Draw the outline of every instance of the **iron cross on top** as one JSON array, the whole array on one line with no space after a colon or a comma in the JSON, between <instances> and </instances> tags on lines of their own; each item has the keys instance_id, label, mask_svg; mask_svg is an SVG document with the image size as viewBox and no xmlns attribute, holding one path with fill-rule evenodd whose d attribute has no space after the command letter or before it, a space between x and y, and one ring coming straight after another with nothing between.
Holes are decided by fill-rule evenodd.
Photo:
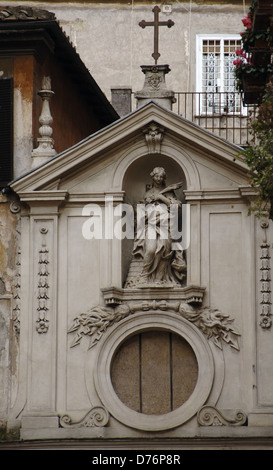
<instances>
[{"instance_id":1,"label":"iron cross on top","mask_svg":"<svg viewBox=\"0 0 273 470\"><path fill-rule=\"evenodd\" d=\"M154 51L152 55L155 61L155 65L157 65L157 61L160 56L160 54L158 50L159 34L159 26L166 26L170 28L174 25L173 21L169 19L168 21L159 21L159 14L162 10L157 6L155 6L152 11L153 11L154 15L154 21L150 22L143 20L138 24L143 28L147 26L153 26L154 28Z\"/></svg>"}]
</instances>

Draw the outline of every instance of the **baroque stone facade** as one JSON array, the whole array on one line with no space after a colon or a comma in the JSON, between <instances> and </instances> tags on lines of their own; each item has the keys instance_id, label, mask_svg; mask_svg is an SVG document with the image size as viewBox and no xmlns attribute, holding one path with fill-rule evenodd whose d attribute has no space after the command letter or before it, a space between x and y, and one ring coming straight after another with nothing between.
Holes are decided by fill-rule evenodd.
<instances>
[{"instance_id":1,"label":"baroque stone facade","mask_svg":"<svg viewBox=\"0 0 273 470\"><path fill-rule=\"evenodd\" d=\"M160 436L177 439L185 437L204 439L221 437L243 439L271 436L273 423L273 406L270 356L272 328L260 328L260 295L270 291L270 281L261 282L261 269L270 269L268 245L272 242L269 225L259 222L254 215L248 215L253 194L247 180L247 168L238 155L239 148L214 136L155 103L151 102L14 182L11 186L20 199L20 322L18 370L21 378L13 393L14 399L8 415L8 429L19 427L21 439L36 439L99 438L106 442L114 437L138 440L144 433L149 442ZM156 282L128 283L136 247L135 228L130 232L128 225L145 193L148 203L158 209L158 201L167 202L169 197L184 210L182 221L189 228L183 232L183 275L170 283L162 274L176 259L172 251L166 251L168 236L156 248L164 246L163 257L158 257ZM151 131L151 137L162 135L153 148L146 135ZM146 241L144 245L144 258L151 247ZM121 236L120 227L126 228L126 236ZM183 371L187 371L185 380L181 382ZM144 262L141 269L147 274Z\"/></svg>"},{"instance_id":2,"label":"baroque stone facade","mask_svg":"<svg viewBox=\"0 0 273 470\"><path fill-rule=\"evenodd\" d=\"M10 439L32 442L41 441L87 440L98 448L111 446L116 439L125 446L138 447L145 437L146 447L172 445L182 449L185 440L188 446L219 446L219 436L224 446L257 445L270 447L273 434L273 403L271 281L272 222L266 217L259 221L251 210L254 193L248 182L247 167L239 155L240 148L190 122L172 111L175 99L164 81L169 65L142 66L145 75L144 88L135 94L139 107L119 120L110 104L101 98L106 110L112 110L107 127L94 128L92 135L56 155L51 134L52 117L46 99L40 115L40 140L32 154L36 163L26 172L19 172L0 198L1 223L0 254L0 331L2 388L0 392L0 427ZM70 19L72 5L51 5L81 51L86 63L94 64L94 71L106 93L121 77L130 77L135 89L140 89L136 68L151 56L145 46L146 57L138 60L144 32L139 31L129 50L135 56L128 61L128 37L134 38L136 19L151 11L149 2L122 3L113 24L110 2L91 3L78 6L76 19ZM226 18L227 33L234 32L243 12L236 2L218 4L199 1L181 4L170 2L180 32L177 36L184 60L170 47L170 35L162 45L161 56L170 58L172 67L171 88L182 80L188 92L194 83L196 34L205 33L213 18ZM84 47L89 28L94 28L93 35L104 44L107 39L95 34L103 16L103 28L114 27L120 54L119 71L114 70L115 53L103 63L101 55L108 50L103 46L98 55L101 67L97 66L92 50ZM55 20L53 15L30 8L20 13L22 22ZM3 13L5 24L18 18L18 9L10 8ZM51 91L51 83L45 78L39 94L44 100L53 94L42 95L43 91ZM221 33L223 23L213 22L214 33ZM52 152L43 161L43 145ZM175 236L172 230L172 221L177 222ZM26 159L30 162L31 152L25 152ZM124 40L127 48L121 53Z\"/></svg>"}]
</instances>

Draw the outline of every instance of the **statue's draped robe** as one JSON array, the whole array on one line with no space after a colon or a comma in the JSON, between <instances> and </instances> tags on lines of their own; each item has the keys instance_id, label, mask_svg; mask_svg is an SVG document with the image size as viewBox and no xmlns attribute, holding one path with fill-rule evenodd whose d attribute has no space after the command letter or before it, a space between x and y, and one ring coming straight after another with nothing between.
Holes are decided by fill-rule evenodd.
<instances>
[{"instance_id":1,"label":"statue's draped robe","mask_svg":"<svg viewBox=\"0 0 273 470\"><path fill-rule=\"evenodd\" d=\"M162 190L152 187L145 195L144 199L145 209L145 236L140 238L136 238L134 243L133 256L143 258L143 266L139 281L140 285L146 283L155 285L168 284L180 284L185 275L186 265L182 251L173 249L173 241L171 231L171 218L170 207L164 203L157 199ZM176 197L174 191L168 191L163 194L170 202L170 204L181 204Z\"/></svg>"}]
</instances>

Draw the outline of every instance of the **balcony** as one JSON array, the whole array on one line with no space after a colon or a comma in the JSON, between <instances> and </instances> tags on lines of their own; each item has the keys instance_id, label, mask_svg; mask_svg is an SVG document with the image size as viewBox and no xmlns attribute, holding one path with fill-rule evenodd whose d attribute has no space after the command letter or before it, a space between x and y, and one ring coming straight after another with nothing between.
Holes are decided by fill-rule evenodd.
<instances>
[{"instance_id":1,"label":"balcony","mask_svg":"<svg viewBox=\"0 0 273 470\"><path fill-rule=\"evenodd\" d=\"M252 138L250 131L250 122L255 116L255 107L249 107L243 106L241 95L236 92L175 92L176 102L173 107L173 111L187 119L219 136L232 142L237 145L244 147L248 146Z\"/></svg>"}]
</instances>

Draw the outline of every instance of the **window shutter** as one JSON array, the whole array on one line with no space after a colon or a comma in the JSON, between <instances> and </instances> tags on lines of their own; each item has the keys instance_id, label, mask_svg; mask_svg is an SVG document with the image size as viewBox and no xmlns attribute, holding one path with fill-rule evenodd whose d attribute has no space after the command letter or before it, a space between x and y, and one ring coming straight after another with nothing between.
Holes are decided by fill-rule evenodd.
<instances>
[{"instance_id":1,"label":"window shutter","mask_svg":"<svg viewBox=\"0 0 273 470\"><path fill-rule=\"evenodd\" d=\"M6 78L4 79L0 79L0 187L3 188L12 180L13 176L13 78Z\"/></svg>"}]
</instances>

